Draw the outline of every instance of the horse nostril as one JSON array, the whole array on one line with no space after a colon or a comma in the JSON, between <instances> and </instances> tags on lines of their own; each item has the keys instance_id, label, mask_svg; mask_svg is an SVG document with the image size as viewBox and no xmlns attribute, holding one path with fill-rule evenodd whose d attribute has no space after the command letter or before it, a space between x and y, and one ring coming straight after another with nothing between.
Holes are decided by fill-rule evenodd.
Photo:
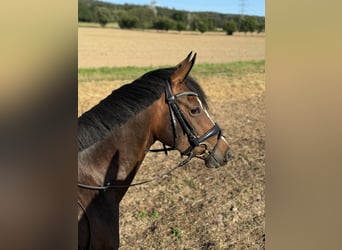
<instances>
[{"instance_id":1,"label":"horse nostril","mask_svg":"<svg viewBox=\"0 0 342 250\"><path fill-rule=\"evenodd\" d=\"M225 159L227 163L230 159L231 161L231 159L233 156L231 150L228 150L226 155L226 159Z\"/></svg>"}]
</instances>

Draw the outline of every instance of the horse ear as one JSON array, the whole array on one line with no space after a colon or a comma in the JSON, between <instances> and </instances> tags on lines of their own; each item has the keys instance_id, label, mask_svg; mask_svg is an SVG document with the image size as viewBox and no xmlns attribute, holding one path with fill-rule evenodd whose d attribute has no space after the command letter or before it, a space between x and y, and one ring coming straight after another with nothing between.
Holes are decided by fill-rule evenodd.
<instances>
[{"instance_id":1,"label":"horse ear","mask_svg":"<svg viewBox=\"0 0 342 250\"><path fill-rule=\"evenodd\" d=\"M185 79L188 75L192 68L195 63L196 56L196 52L193 56L191 60L190 60L192 53L191 51L188 56L181 62L176 66L176 70L174 71L170 77L171 81L171 84L178 84L184 82Z\"/></svg>"},{"instance_id":2,"label":"horse ear","mask_svg":"<svg viewBox=\"0 0 342 250\"><path fill-rule=\"evenodd\" d=\"M179 68L183 66L188 63L190 59L193 52L191 51L185 59L176 65L176 68Z\"/></svg>"}]
</instances>

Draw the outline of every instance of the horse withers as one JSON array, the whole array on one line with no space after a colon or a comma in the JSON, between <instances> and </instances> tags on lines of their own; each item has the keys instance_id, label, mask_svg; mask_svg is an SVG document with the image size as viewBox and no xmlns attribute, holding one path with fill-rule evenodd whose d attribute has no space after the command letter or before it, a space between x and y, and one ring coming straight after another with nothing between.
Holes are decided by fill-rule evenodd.
<instances>
[{"instance_id":1,"label":"horse withers","mask_svg":"<svg viewBox=\"0 0 342 250\"><path fill-rule=\"evenodd\" d=\"M78 118L78 208L78 249L119 249L119 204L131 184L134 177L146 154L153 143L158 140L176 150L188 158L183 164L195 157L203 159L207 167L214 168L225 165L231 157L230 148L218 124L211 119L208 113L208 106L205 93L200 86L189 74L195 62L196 56L191 53L175 67L155 70L145 74L138 79L115 90L101 102Z\"/></svg>"}]
</instances>

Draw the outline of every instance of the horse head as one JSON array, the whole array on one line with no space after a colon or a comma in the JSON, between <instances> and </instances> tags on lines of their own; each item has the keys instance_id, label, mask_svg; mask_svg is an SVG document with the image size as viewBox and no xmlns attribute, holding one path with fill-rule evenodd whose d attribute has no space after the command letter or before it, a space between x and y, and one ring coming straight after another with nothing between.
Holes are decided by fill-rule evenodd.
<instances>
[{"instance_id":1,"label":"horse head","mask_svg":"<svg viewBox=\"0 0 342 250\"><path fill-rule=\"evenodd\" d=\"M208 112L208 106L205 99L205 95L203 91L195 80L189 76L190 71L195 63L196 53L192 56L192 51L187 57L176 66L174 71L170 76L166 85L165 95L162 101L163 106L162 111L157 114L157 121L159 125L156 132L158 140L178 150L183 155L200 158L204 160L207 167L214 168L225 165L231 159L231 152L227 141L222 133L221 129L218 124L213 121Z\"/></svg>"}]
</instances>

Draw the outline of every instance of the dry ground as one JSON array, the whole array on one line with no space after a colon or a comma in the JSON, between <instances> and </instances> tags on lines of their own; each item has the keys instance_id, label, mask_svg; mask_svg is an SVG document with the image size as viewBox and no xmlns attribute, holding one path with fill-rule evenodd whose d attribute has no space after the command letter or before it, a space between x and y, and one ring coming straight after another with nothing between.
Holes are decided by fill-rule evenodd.
<instances>
[{"instance_id":1,"label":"dry ground","mask_svg":"<svg viewBox=\"0 0 342 250\"><path fill-rule=\"evenodd\" d=\"M200 56L197 61L200 63L217 63L234 61L255 60L261 60L265 58L265 39L264 35L246 35L240 34L232 36L228 36L223 33L211 33L177 32L138 31L114 29L86 28L78 28L78 64L79 68L95 67L140 66L149 66L172 65L186 55L191 51L197 52Z\"/></svg>"},{"instance_id":2,"label":"dry ground","mask_svg":"<svg viewBox=\"0 0 342 250\"><path fill-rule=\"evenodd\" d=\"M246 73L242 75L231 77L215 75L202 76L197 79L209 97L210 112L213 118L220 124L233 150L233 159L227 166L216 169L207 169L200 160L194 159L182 169L178 169L171 177L160 181L130 188L121 204L120 219L121 249L265 249L265 89L265 73L263 68L260 72ZM198 52L200 62L214 62L234 60L236 54L236 60L264 58L264 37L241 37L186 35L162 34L163 39L157 39L156 34L131 31L92 29L80 28L80 45L79 58L81 67L132 65L175 64L191 50ZM112 81L84 82L79 85L79 114L93 106L119 86L132 80L128 79L124 81ZM164 173L180 161L179 153L173 152L167 157L161 153L157 154L148 153L134 181L146 180ZM167 50L160 48L161 44L168 44L173 38L172 45ZM141 36L147 40L138 44L134 43ZM198 44L197 37L205 40ZM259 42L258 48L252 49ZM144 43L147 48L140 48Z\"/></svg>"}]
</instances>

